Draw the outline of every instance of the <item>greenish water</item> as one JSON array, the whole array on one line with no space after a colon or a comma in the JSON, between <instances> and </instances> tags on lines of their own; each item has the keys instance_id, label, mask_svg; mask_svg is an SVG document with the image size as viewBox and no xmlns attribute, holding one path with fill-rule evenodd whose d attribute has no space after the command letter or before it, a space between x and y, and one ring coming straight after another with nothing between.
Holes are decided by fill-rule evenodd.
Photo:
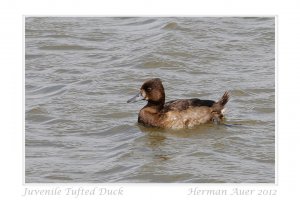
<instances>
[{"instance_id":1,"label":"greenish water","mask_svg":"<svg viewBox=\"0 0 300 200\"><path fill-rule=\"evenodd\" d=\"M67 182L186 182L209 183L275 183L275 18L202 18L66 18L40 18L30 17L25 19L25 182L30 183ZM144 80L158 76L163 80L167 101L182 98L219 99L224 91L230 90L231 98L227 106L226 125L203 125L193 129L176 131L146 128L136 124L138 112L146 103L127 104L126 101L137 92Z\"/></svg>"}]
</instances>

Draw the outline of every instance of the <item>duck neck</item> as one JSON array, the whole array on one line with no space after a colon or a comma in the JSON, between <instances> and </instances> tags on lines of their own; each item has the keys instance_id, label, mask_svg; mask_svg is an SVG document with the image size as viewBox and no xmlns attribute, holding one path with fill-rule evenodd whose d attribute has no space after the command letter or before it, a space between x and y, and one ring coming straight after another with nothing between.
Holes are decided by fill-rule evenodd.
<instances>
[{"instance_id":1,"label":"duck neck","mask_svg":"<svg viewBox=\"0 0 300 200\"><path fill-rule=\"evenodd\" d=\"M147 105L146 106L146 107L150 107L158 111L162 110L165 102L165 100L163 99L159 101L148 101Z\"/></svg>"}]
</instances>

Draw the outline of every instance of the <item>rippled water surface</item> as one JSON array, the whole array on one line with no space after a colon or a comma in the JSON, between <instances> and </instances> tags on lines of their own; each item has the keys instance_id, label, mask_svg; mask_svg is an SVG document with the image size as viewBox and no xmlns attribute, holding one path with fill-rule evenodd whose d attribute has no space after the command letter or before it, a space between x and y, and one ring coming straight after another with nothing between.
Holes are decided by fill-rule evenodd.
<instances>
[{"instance_id":1,"label":"rippled water surface","mask_svg":"<svg viewBox=\"0 0 300 200\"><path fill-rule=\"evenodd\" d=\"M274 18L118 18L67 18L47 18L27 17L25 21L25 179L26 183L61 182L184 182L213 183L275 183L275 23ZM127 100L136 94L143 81L154 77L162 78L165 89L167 101L179 98L196 98L218 100L226 90L230 90L231 98L227 106L226 125L203 125L192 129L176 131L146 128L137 124L138 112L146 103L126 104Z\"/></svg>"}]
</instances>

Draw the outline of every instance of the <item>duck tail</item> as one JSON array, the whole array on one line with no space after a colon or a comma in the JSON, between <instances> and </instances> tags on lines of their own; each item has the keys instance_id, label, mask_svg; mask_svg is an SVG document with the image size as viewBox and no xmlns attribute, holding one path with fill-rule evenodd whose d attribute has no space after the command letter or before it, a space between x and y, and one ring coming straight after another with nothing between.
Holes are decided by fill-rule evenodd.
<instances>
[{"instance_id":1,"label":"duck tail","mask_svg":"<svg viewBox=\"0 0 300 200\"><path fill-rule=\"evenodd\" d=\"M227 90L223 95L222 97L218 102L223 108L229 100L229 93Z\"/></svg>"},{"instance_id":2,"label":"duck tail","mask_svg":"<svg viewBox=\"0 0 300 200\"><path fill-rule=\"evenodd\" d=\"M227 90L223 95L220 100L216 102L213 106L213 110L217 112L222 112L223 109L226 104L229 100L229 93Z\"/></svg>"}]
</instances>

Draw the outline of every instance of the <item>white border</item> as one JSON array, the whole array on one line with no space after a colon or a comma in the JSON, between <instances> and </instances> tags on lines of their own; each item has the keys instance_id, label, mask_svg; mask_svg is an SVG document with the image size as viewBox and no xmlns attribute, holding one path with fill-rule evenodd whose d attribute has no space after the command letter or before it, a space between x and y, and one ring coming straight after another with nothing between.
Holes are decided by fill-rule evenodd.
<instances>
[{"instance_id":1,"label":"white border","mask_svg":"<svg viewBox=\"0 0 300 200\"><path fill-rule=\"evenodd\" d=\"M22 63L21 55L23 56L21 48L22 42L21 36L22 32L22 15L99 15L112 16L116 15L155 16L202 16L218 15L222 16L241 15L247 16L256 15L278 15L276 22L280 27L277 31L276 55L278 67L276 71L276 105L277 109L276 114L277 146L276 155L278 175L277 179L278 183L275 187L278 191L278 195L258 199L299 199L298 186L300 165L297 161L299 152L299 143L298 118L297 108L300 97L299 79L300 69L298 46L300 42L299 19L299 7L297 1L284 1L276 0L272 1L250 0L246 1L230 0L191 1L187 0L182 2L168 0L164 1L155 0L145 2L136 0L119 1L115 0L106 1L88 0L83 1L63 0L41 1L29 0L25 1L18 0L14 1L6 1L1 3L0 22L2 30L0 34L1 54L0 64L1 68L1 103L1 123L1 153L2 163L1 167L3 188L1 196L7 199L24 199L21 195L24 191L22 183L22 143L20 135L23 129L22 122L22 93L23 73L20 67ZM155 198L192 199L224 199L224 196L218 197L204 197L200 196L190 197L183 195L186 187L179 184L171 184L162 188L158 185L142 184L143 185L127 186L128 192L122 199L135 199L139 198L151 199ZM259 198L246 196L231 199L254 199ZM95 197L94 199L108 199L112 197ZM46 197L51 200L62 197ZM24 197L29 200L35 197ZM205 185L210 188L215 186ZM40 185L36 187L48 187ZM70 199L74 197L65 197Z\"/></svg>"},{"instance_id":2,"label":"white border","mask_svg":"<svg viewBox=\"0 0 300 200\"><path fill-rule=\"evenodd\" d=\"M106 188L117 189L125 186L127 191L132 187L141 186L148 188L150 184L151 188L165 188L164 190L172 185L172 188L176 187L185 188L186 194L189 188L198 188L210 190L212 189L216 190L221 189L226 189L229 193L233 188L238 187L238 188L245 187L248 189L252 189L256 187L272 188L277 185L277 172L276 168L277 160L277 155L275 150L275 183L227 183L223 184L217 183L172 183L143 183L139 184L137 183L101 183L97 184L93 183L25 183L25 159L23 162L23 188L30 188L34 189L42 187L46 189L49 189L58 187L63 190L69 187L76 188L83 187L87 189L92 189L95 187L104 187ZM90 16L92 15L87 16L83 15L77 16L72 15L72 16L65 15L61 16L57 16L39 15L38 16L32 15L23 16L23 33L25 33L25 20L26 17L104 17L102 16ZM25 44L23 42L23 71L25 71ZM246 17L244 16L237 16L234 15L230 16L192 16L195 17ZM25 131L23 134L23 145L24 157L25 155ZM267 16L275 18L275 31L277 30L277 26L276 21L277 16ZM275 148L277 148L276 137L277 139L277 132L275 128ZM24 101L23 106L25 106L25 96L23 96L23 101ZM256 16L252 15L251 17L266 17L264 16ZM276 60L274 70L277 71ZM24 34L23 38L24 42L25 42L25 34ZM23 90L23 95L26 93ZM115 15L110 17L116 17ZM25 129L25 123L24 125L24 131ZM22 78L25 79L25 76Z\"/></svg>"}]
</instances>

